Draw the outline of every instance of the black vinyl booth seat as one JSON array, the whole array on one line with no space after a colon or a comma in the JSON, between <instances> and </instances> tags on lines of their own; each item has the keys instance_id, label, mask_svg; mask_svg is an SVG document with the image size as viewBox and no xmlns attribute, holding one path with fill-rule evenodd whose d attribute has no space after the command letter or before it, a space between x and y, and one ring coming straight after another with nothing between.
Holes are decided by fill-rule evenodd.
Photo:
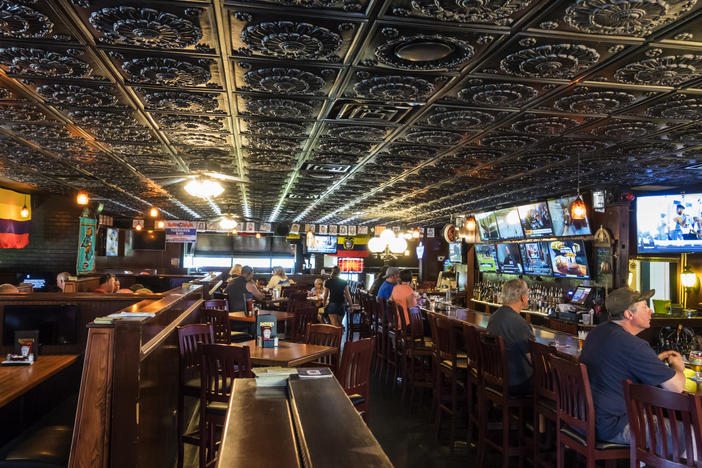
<instances>
[{"instance_id":1,"label":"black vinyl booth seat","mask_svg":"<svg viewBox=\"0 0 702 468\"><path fill-rule=\"evenodd\" d=\"M58 425L50 425L41 427L29 433L27 437L23 438L11 449L0 463L0 468L43 468L66 467L68 463L72 434L73 430L72 426Z\"/></svg>"}]
</instances>

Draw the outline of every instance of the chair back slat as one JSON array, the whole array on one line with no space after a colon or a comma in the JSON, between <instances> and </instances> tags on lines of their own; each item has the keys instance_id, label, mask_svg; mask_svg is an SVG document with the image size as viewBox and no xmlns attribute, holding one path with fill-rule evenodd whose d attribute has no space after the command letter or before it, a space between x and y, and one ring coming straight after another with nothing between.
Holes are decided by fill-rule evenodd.
<instances>
[{"instance_id":1,"label":"chair back slat","mask_svg":"<svg viewBox=\"0 0 702 468\"><path fill-rule=\"evenodd\" d=\"M631 461L637 465L642 462L652 466L680 467L687 466L701 466L692 454L702 455L702 411L699 398L694 395L685 393L681 394L642 384L634 384L627 380L623 384L628 417L631 433Z\"/></svg>"},{"instance_id":2,"label":"chair back slat","mask_svg":"<svg viewBox=\"0 0 702 468\"><path fill-rule=\"evenodd\" d=\"M453 363L454 368L457 360L456 341L456 332L452 321L442 315L436 314L434 319L436 338L437 341L436 346L437 356L439 360L443 361L447 360Z\"/></svg>"},{"instance_id":3,"label":"chair back slat","mask_svg":"<svg viewBox=\"0 0 702 468\"><path fill-rule=\"evenodd\" d=\"M318 309L312 304L307 303L304 307L297 308L294 313L293 327L292 340L295 341L300 342L304 341L308 323L309 324L317 322Z\"/></svg>"},{"instance_id":4,"label":"chair back slat","mask_svg":"<svg viewBox=\"0 0 702 468\"><path fill-rule=\"evenodd\" d=\"M535 398L544 398L556 402L556 395L555 384L549 358L549 354L556 354L558 350L553 346L547 346L529 339L528 346L533 368L533 389Z\"/></svg>"},{"instance_id":5,"label":"chair back slat","mask_svg":"<svg viewBox=\"0 0 702 468\"><path fill-rule=\"evenodd\" d=\"M344 328L325 324L307 323L304 343L331 347L335 347L338 352L334 355L327 355L319 359L317 362L327 365L333 370L337 369L338 362L341 351L341 346Z\"/></svg>"},{"instance_id":6,"label":"chair back slat","mask_svg":"<svg viewBox=\"0 0 702 468\"><path fill-rule=\"evenodd\" d=\"M480 354L481 361L482 379L485 385L503 391L505 395L508 394L509 382L507 368L506 354L504 348L504 343L502 337L489 334L485 332L481 332L479 336Z\"/></svg>"},{"instance_id":7,"label":"chair back slat","mask_svg":"<svg viewBox=\"0 0 702 468\"><path fill-rule=\"evenodd\" d=\"M467 364L479 377L481 373L481 362L480 339L480 333L476 327L467 324L463 326L463 334L464 346L467 357Z\"/></svg>"},{"instance_id":8,"label":"chair back slat","mask_svg":"<svg viewBox=\"0 0 702 468\"><path fill-rule=\"evenodd\" d=\"M364 396L367 400L369 396L369 390L370 372L372 355L375 344L375 338L373 337L345 343L340 365L337 374L337 378L343 388L348 395L357 394Z\"/></svg>"},{"instance_id":9,"label":"chair back slat","mask_svg":"<svg viewBox=\"0 0 702 468\"><path fill-rule=\"evenodd\" d=\"M396 303L392 300L388 300L386 304L387 314L387 320L388 326L390 331L397 331L401 330L399 319L399 314L400 310Z\"/></svg>"},{"instance_id":10,"label":"chair back slat","mask_svg":"<svg viewBox=\"0 0 702 468\"><path fill-rule=\"evenodd\" d=\"M250 353L248 346L241 347L218 344L202 345L200 372L201 376L201 400L204 405L214 401L228 403L234 378L250 378L254 376L251 370Z\"/></svg>"},{"instance_id":11,"label":"chair back slat","mask_svg":"<svg viewBox=\"0 0 702 468\"><path fill-rule=\"evenodd\" d=\"M212 325L208 324L191 324L178 327L178 333L180 360L181 369L186 372L199 368L200 362L200 358L199 354L200 348L203 344L214 344L214 335Z\"/></svg>"},{"instance_id":12,"label":"chair back slat","mask_svg":"<svg viewBox=\"0 0 702 468\"><path fill-rule=\"evenodd\" d=\"M205 301L204 306L205 309L228 310L228 304L226 300L222 299L212 299Z\"/></svg>"},{"instance_id":13,"label":"chair back slat","mask_svg":"<svg viewBox=\"0 0 702 468\"><path fill-rule=\"evenodd\" d=\"M228 311L217 309L205 309L201 311L200 318L200 323L208 323L212 324L214 333L215 343L226 344L231 344L231 329Z\"/></svg>"},{"instance_id":14,"label":"chair back slat","mask_svg":"<svg viewBox=\"0 0 702 468\"><path fill-rule=\"evenodd\" d=\"M408 335L411 339L415 341L424 339L424 320L418 307L411 307L409 310L409 316L410 322L408 328L407 326Z\"/></svg>"},{"instance_id":15,"label":"chair back slat","mask_svg":"<svg viewBox=\"0 0 702 468\"><path fill-rule=\"evenodd\" d=\"M595 422L594 408L586 365L579 362L550 354L549 360L554 377L558 417L562 422L586 435L587 445L592 446L595 442L594 426Z\"/></svg>"}]
</instances>

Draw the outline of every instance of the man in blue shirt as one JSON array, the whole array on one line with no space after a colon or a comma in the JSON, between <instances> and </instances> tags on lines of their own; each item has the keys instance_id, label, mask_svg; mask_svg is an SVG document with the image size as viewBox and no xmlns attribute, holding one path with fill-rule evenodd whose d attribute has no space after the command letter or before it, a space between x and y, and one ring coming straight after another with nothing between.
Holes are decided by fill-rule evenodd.
<instances>
[{"instance_id":1,"label":"man in blue shirt","mask_svg":"<svg viewBox=\"0 0 702 468\"><path fill-rule=\"evenodd\" d=\"M392 291L395 285L399 282L400 278L400 272L399 268L395 267L389 267L386 272L385 281L381 286L376 297L381 298L389 299L391 297Z\"/></svg>"},{"instance_id":2,"label":"man in blue shirt","mask_svg":"<svg viewBox=\"0 0 702 468\"><path fill-rule=\"evenodd\" d=\"M643 293L627 288L619 288L609 294L606 300L606 306L610 316L610 321L600 324L589 333L584 343L580 359L587 367L595 410L596 428L597 439L622 444L629 444L631 439L623 390L623 381L628 379L635 383L640 383L653 386L660 386L667 390L679 393L683 391L685 382L683 357L675 351L665 351L657 355L646 341L635 335L650 327L651 310L646 303L655 293L655 289ZM669 367L664 364L664 360L668 361Z\"/></svg>"}]
</instances>

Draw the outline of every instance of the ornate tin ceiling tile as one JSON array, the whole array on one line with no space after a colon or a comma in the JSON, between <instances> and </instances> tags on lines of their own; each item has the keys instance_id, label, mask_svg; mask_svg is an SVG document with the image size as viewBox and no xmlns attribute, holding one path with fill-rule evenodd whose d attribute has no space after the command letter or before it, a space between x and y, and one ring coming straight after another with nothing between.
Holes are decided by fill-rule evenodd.
<instances>
[{"instance_id":1,"label":"ornate tin ceiling tile","mask_svg":"<svg viewBox=\"0 0 702 468\"><path fill-rule=\"evenodd\" d=\"M32 121L34 122L44 120L46 116L39 108L31 104L25 103L10 104L8 103L4 105L0 105L0 121L4 120L13 121Z\"/></svg>"},{"instance_id":2,"label":"ornate tin ceiling tile","mask_svg":"<svg viewBox=\"0 0 702 468\"><path fill-rule=\"evenodd\" d=\"M688 144L697 144L702 143L702 124L697 123L692 125L682 128L671 131L667 135L668 138L673 141L677 141Z\"/></svg>"},{"instance_id":3,"label":"ornate tin ceiling tile","mask_svg":"<svg viewBox=\"0 0 702 468\"><path fill-rule=\"evenodd\" d=\"M201 61L200 65L196 65L192 63L171 58L159 57L141 57L128 60L122 64L122 68L132 80L136 82L172 86L196 86L206 84L211 78L211 74L208 68L210 61L208 60Z\"/></svg>"},{"instance_id":4,"label":"ornate tin ceiling tile","mask_svg":"<svg viewBox=\"0 0 702 468\"><path fill-rule=\"evenodd\" d=\"M273 117L285 119L303 119L312 117L314 114L314 107L308 103L291 99L269 98L251 98L246 101L246 111L251 114L268 117Z\"/></svg>"},{"instance_id":5,"label":"ornate tin ceiling tile","mask_svg":"<svg viewBox=\"0 0 702 468\"><path fill-rule=\"evenodd\" d=\"M410 101L423 100L435 91L435 85L424 79L405 75L391 75L389 76L379 76L362 78L352 87L357 96L373 99L395 101Z\"/></svg>"},{"instance_id":6,"label":"ornate tin ceiling tile","mask_svg":"<svg viewBox=\"0 0 702 468\"><path fill-rule=\"evenodd\" d=\"M679 94L662 103L650 106L646 111L647 116L656 118L676 120L698 120L702 119L702 97L690 97L683 94Z\"/></svg>"},{"instance_id":7,"label":"ornate tin ceiling tile","mask_svg":"<svg viewBox=\"0 0 702 468\"><path fill-rule=\"evenodd\" d=\"M534 0L495 0L473 1L437 0L414 0L403 2L403 7L396 7L392 12L398 16L414 16L448 22L496 24L494 25L507 26L513 22L512 16L519 11L527 7Z\"/></svg>"},{"instance_id":8,"label":"ornate tin ceiling tile","mask_svg":"<svg viewBox=\"0 0 702 468\"><path fill-rule=\"evenodd\" d=\"M389 148L390 153L406 159L426 159L432 157L437 153L438 149L433 147L424 147L411 144L396 143L392 143Z\"/></svg>"},{"instance_id":9,"label":"ornate tin ceiling tile","mask_svg":"<svg viewBox=\"0 0 702 468\"><path fill-rule=\"evenodd\" d=\"M486 163L502 157L505 155L500 151L496 151L480 148L462 148L453 155L467 162L465 164L477 165Z\"/></svg>"},{"instance_id":10,"label":"ornate tin ceiling tile","mask_svg":"<svg viewBox=\"0 0 702 468\"><path fill-rule=\"evenodd\" d=\"M352 143L328 140L324 140L317 145L317 149L322 152L337 153L341 153L359 155L368 151L371 149L371 145L362 143Z\"/></svg>"},{"instance_id":11,"label":"ornate tin ceiling tile","mask_svg":"<svg viewBox=\"0 0 702 468\"><path fill-rule=\"evenodd\" d=\"M676 144L665 142L637 142L635 143L620 144L610 150L614 153L629 158L638 158L646 156L658 156L666 154L676 153L678 149Z\"/></svg>"},{"instance_id":12,"label":"ornate tin ceiling tile","mask_svg":"<svg viewBox=\"0 0 702 468\"><path fill-rule=\"evenodd\" d=\"M456 130L465 130L484 127L495 121L495 116L489 112L474 110L446 110L446 108L438 107L436 111L426 119L427 124L432 126Z\"/></svg>"},{"instance_id":13,"label":"ornate tin ceiling tile","mask_svg":"<svg viewBox=\"0 0 702 468\"><path fill-rule=\"evenodd\" d=\"M50 35L54 27L53 23L48 17L26 5L18 4L21 3L26 3L30 4L35 2L24 2L14 3L9 0L0 0L0 36L38 39Z\"/></svg>"},{"instance_id":14,"label":"ornate tin ceiling tile","mask_svg":"<svg viewBox=\"0 0 702 468\"><path fill-rule=\"evenodd\" d=\"M417 164L417 160L410 159L404 158L398 155L387 153L382 153L374 158L376 163L383 166L394 167L412 167Z\"/></svg>"},{"instance_id":15,"label":"ornate tin ceiling tile","mask_svg":"<svg viewBox=\"0 0 702 468\"><path fill-rule=\"evenodd\" d=\"M125 111L110 112L99 110L70 110L66 113L73 121L82 126L91 128L98 127L116 127L139 126L139 123L134 120L131 112Z\"/></svg>"},{"instance_id":16,"label":"ornate tin ceiling tile","mask_svg":"<svg viewBox=\"0 0 702 468\"><path fill-rule=\"evenodd\" d=\"M306 126L297 123L276 121L256 121L254 122L249 122L246 127L248 132L263 135L268 135L282 137L293 135L297 136L306 134Z\"/></svg>"},{"instance_id":17,"label":"ornate tin ceiling tile","mask_svg":"<svg viewBox=\"0 0 702 468\"><path fill-rule=\"evenodd\" d=\"M595 49L581 44L573 44L564 43L560 44L550 44L526 48L510 54L500 62L500 67L503 72L513 75L538 78L570 79L590 68L599 61L600 55Z\"/></svg>"},{"instance_id":18,"label":"ornate tin ceiling tile","mask_svg":"<svg viewBox=\"0 0 702 468\"><path fill-rule=\"evenodd\" d=\"M702 55L683 54L685 55L676 55L656 57L641 60L624 66L616 70L614 77L616 82L645 85L676 86L680 84L702 76Z\"/></svg>"},{"instance_id":19,"label":"ornate tin ceiling tile","mask_svg":"<svg viewBox=\"0 0 702 468\"><path fill-rule=\"evenodd\" d=\"M358 161L359 157L356 155L350 154L328 153L318 153L311 155L310 160L314 162L328 164L354 164Z\"/></svg>"},{"instance_id":20,"label":"ornate tin ceiling tile","mask_svg":"<svg viewBox=\"0 0 702 468\"><path fill-rule=\"evenodd\" d=\"M560 135L568 130L578 126L580 123L576 120L568 117L554 116L529 115L515 122L511 125L511 129L516 132L535 135L550 136L555 136Z\"/></svg>"},{"instance_id":21,"label":"ornate tin ceiling tile","mask_svg":"<svg viewBox=\"0 0 702 468\"><path fill-rule=\"evenodd\" d=\"M113 143L109 145L114 152L125 154L149 155L162 154L164 149L159 145L145 144L127 144Z\"/></svg>"},{"instance_id":22,"label":"ornate tin ceiling tile","mask_svg":"<svg viewBox=\"0 0 702 468\"><path fill-rule=\"evenodd\" d=\"M273 67L271 68L260 68L246 72L243 79L246 85L253 90L256 91L280 94L284 95L289 94L318 94L326 84L324 78L313 73L294 68Z\"/></svg>"},{"instance_id":23,"label":"ornate tin ceiling tile","mask_svg":"<svg viewBox=\"0 0 702 468\"><path fill-rule=\"evenodd\" d=\"M272 151L300 151L300 141L264 137L258 137L254 138L248 137L249 146L254 148Z\"/></svg>"},{"instance_id":24,"label":"ornate tin ceiling tile","mask_svg":"<svg viewBox=\"0 0 702 468\"><path fill-rule=\"evenodd\" d=\"M654 132L658 131L660 127L658 123L647 121L624 120L614 119L609 123L593 129L591 133L597 136L609 138L616 140L645 137Z\"/></svg>"},{"instance_id":25,"label":"ornate tin ceiling tile","mask_svg":"<svg viewBox=\"0 0 702 468\"><path fill-rule=\"evenodd\" d=\"M12 124L12 131L21 136L31 140L35 139L48 140L66 139L71 138L70 132L62 126L56 125L36 124L26 123Z\"/></svg>"},{"instance_id":26,"label":"ornate tin ceiling tile","mask_svg":"<svg viewBox=\"0 0 702 468\"><path fill-rule=\"evenodd\" d=\"M485 137L481 138L480 143L481 145L500 150L517 150L528 146L537 142L539 140L533 136L506 134L492 134Z\"/></svg>"},{"instance_id":27,"label":"ornate tin ceiling tile","mask_svg":"<svg viewBox=\"0 0 702 468\"><path fill-rule=\"evenodd\" d=\"M251 52L271 57L310 60L339 60L337 53L341 48L343 40L340 34L325 27L319 26L304 22L282 21L271 21L246 26L241 33L241 39Z\"/></svg>"},{"instance_id":28,"label":"ornate tin ceiling tile","mask_svg":"<svg viewBox=\"0 0 702 468\"><path fill-rule=\"evenodd\" d=\"M394 68L412 70L450 70L459 68L467 63L475 54L474 48L466 41L446 35L434 34L415 34L407 36L393 37L377 47L375 51L375 56L380 63Z\"/></svg>"},{"instance_id":29,"label":"ornate tin ceiling tile","mask_svg":"<svg viewBox=\"0 0 702 468\"><path fill-rule=\"evenodd\" d=\"M13 75L34 76L53 78L92 78L93 68L87 63L77 58L83 52L73 49L69 49L62 53L35 48L9 47L0 48L0 63L6 67L9 74Z\"/></svg>"},{"instance_id":30,"label":"ornate tin ceiling tile","mask_svg":"<svg viewBox=\"0 0 702 468\"><path fill-rule=\"evenodd\" d=\"M122 44L143 47L170 49L185 48L197 44L202 38L202 30L190 19L179 17L173 14L146 8L139 8L127 6L120 6L116 7L103 8L90 14L90 22L102 35L103 41L110 44ZM194 8L188 11L195 12ZM197 16L196 12L193 16Z\"/></svg>"},{"instance_id":31,"label":"ornate tin ceiling tile","mask_svg":"<svg viewBox=\"0 0 702 468\"><path fill-rule=\"evenodd\" d=\"M518 156L517 160L529 163L533 168L546 166L566 159L567 155L563 153L560 149L555 149L555 151L548 152L542 151L537 151L524 153ZM570 147L570 151L573 151L573 147Z\"/></svg>"},{"instance_id":32,"label":"ornate tin ceiling tile","mask_svg":"<svg viewBox=\"0 0 702 468\"><path fill-rule=\"evenodd\" d=\"M596 90L590 90L586 88L581 88L575 93L560 98L554 103L553 107L558 111L588 114L607 114L614 112L618 109L631 105L637 100L634 94L622 91Z\"/></svg>"},{"instance_id":33,"label":"ornate tin ceiling tile","mask_svg":"<svg viewBox=\"0 0 702 468\"><path fill-rule=\"evenodd\" d=\"M368 126L348 125L344 125L331 128L327 132L330 137L346 140L357 141L366 141L373 142L382 141L387 132L385 128Z\"/></svg>"},{"instance_id":34,"label":"ornate tin ceiling tile","mask_svg":"<svg viewBox=\"0 0 702 468\"><path fill-rule=\"evenodd\" d=\"M144 128L112 127L97 127L91 130L97 136L99 140L134 142L145 142L151 140L152 136L148 129Z\"/></svg>"},{"instance_id":35,"label":"ornate tin ceiling tile","mask_svg":"<svg viewBox=\"0 0 702 468\"><path fill-rule=\"evenodd\" d=\"M600 151L606 147L605 143L601 141L590 139L563 139L565 140L557 141L549 146L550 150L567 154L572 155L584 154L596 151Z\"/></svg>"},{"instance_id":36,"label":"ornate tin ceiling tile","mask_svg":"<svg viewBox=\"0 0 702 468\"><path fill-rule=\"evenodd\" d=\"M428 145L452 146L460 142L463 138L463 134L458 132L435 130L411 129L405 134L404 139L411 142Z\"/></svg>"},{"instance_id":37,"label":"ornate tin ceiling tile","mask_svg":"<svg viewBox=\"0 0 702 468\"><path fill-rule=\"evenodd\" d=\"M187 132L218 132L224 130L224 123L221 118L204 116L166 115L161 115L158 119L162 127L170 131Z\"/></svg>"},{"instance_id":38,"label":"ornate tin ceiling tile","mask_svg":"<svg viewBox=\"0 0 702 468\"><path fill-rule=\"evenodd\" d=\"M200 134L171 134L170 137L179 144L201 147L221 146L227 144L227 139L216 135Z\"/></svg>"},{"instance_id":39,"label":"ornate tin ceiling tile","mask_svg":"<svg viewBox=\"0 0 702 468\"><path fill-rule=\"evenodd\" d=\"M111 107L119 105L117 96L113 95L108 87L88 87L58 83L53 84L47 84L37 87L37 92L45 99L52 104L61 106L80 107Z\"/></svg>"},{"instance_id":40,"label":"ornate tin ceiling tile","mask_svg":"<svg viewBox=\"0 0 702 468\"><path fill-rule=\"evenodd\" d=\"M211 112L216 111L219 106L217 98L218 94L204 93L193 93L177 91L163 91L141 90L147 107L154 109L185 112Z\"/></svg>"},{"instance_id":41,"label":"ornate tin ceiling tile","mask_svg":"<svg viewBox=\"0 0 702 468\"><path fill-rule=\"evenodd\" d=\"M520 107L537 97L539 93L536 88L524 84L508 82L485 83L481 80L471 80L468 84L476 83L464 88L458 92L457 96L459 100L478 105L505 107Z\"/></svg>"}]
</instances>

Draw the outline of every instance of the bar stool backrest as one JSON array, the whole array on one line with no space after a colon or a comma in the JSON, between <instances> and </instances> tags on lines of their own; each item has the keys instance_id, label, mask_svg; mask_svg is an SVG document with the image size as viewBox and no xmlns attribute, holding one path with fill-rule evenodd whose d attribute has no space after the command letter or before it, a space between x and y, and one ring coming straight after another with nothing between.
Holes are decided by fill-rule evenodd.
<instances>
[{"instance_id":1,"label":"bar stool backrest","mask_svg":"<svg viewBox=\"0 0 702 468\"><path fill-rule=\"evenodd\" d=\"M226 344L231 344L231 329L228 311L217 309L205 309L201 311L200 319L201 323L211 323L214 331L215 343Z\"/></svg>"},{"instance_id":2,"label":"bar stool backrest","mask_svg":"<svg viewBox=\"0 0 702 468\"><path fill-rule=\"evenodd\" d=\"M340 365L336 375L338 380L348 395L357 394L363 396L367 401L369 397L369 390L370 372L372 356L375 345L375 338L371 337L354 341L350 341L345 343Z\"/></svg>"},{"instance_id":3,"label":"bar stool backrest","mask_svg":"<svg viewBox=\"0 0 702 468\"><path fill-rule=\"evenodd\" d=\"M389 331L400 332L401 328L399 321L399 309L396 303L392 300L388 300L386 304L387 316L387 320Z\"/></svg>"},{"instance_id":4,"label":"bar stool backrest","mask_svg":"<svg viewBox=\"0 0 702 468\"><path fill-rule=\"evenodd\" d=\"M556 354L558 350L553 346L547 346L529 339L528 346L533 367L533 389L535 396L547 399L554 402L556 401L556 395L555 384L549 358L549 354Z\"/></svg>"},{"instance_id":5,"label":"bar stool backrest","mask_svg":"<svg viewBox=\"0 0 702 468\"><path fill-rule=\"evenodd\" d=\"M293 335L291 340L299 342L304 341L306 332L307 325L313 323L317 322L317 317L318 311L314 304L310 303L302 307L296 309L294 313Z\"/></svg>"},{"instance_id":6,"label":"bar stool backrest","mask_svg":"<svg viewBox=\"0 0 702 468\"><path fill-rule=\"evenodd\" d=\"M204 306L205 309L228 310L228 304L226 300L224 299L212 299L205 301Z\"/></svg>"},{"instance_id":7,"label":"bar stool backrest","mask_svg":"<svg viewBox=\"0 0 702 468\"><path fill-rule=\"evenodd\" d=\"M702 411L699 398L692 394L681 394L642 384L633 384L627 379L623 384L628 418L631 431L631 462L637 466L642 462L650 466L702 466L701 461L696 461L693 455L702 456L702 430L700 426ZM667 437L647 437L646 434L670 434L670 443ZM683 459L683 453L687 459Z\"/></svg>"},{"instance_id":8,"label":"bar stool backrest","mask_svg":"<svg viewBox=\"0 0 702 468\"><path fill-rule=\"evenodd\" d=\"M455 368L457 364L456 331L455 333L453 322L449 319L437 313L434 317L434 320L436 332L436 349L439 361L450 361Z\"/></svg>"},{"instance_id":9,"label":"bar stool backrest","mask_svg":"<svg viewBox=\"0 0 702 468\"><path fill-rule=\"evenodd\" d=\"M467 357L467 365L474 371L477 376L480 376L481 372L481 361L480 338L480 333L476 327L467 324L463 326L463 332L464 346Z\"/></svg>"},{"instance_id":10,"label":"bar stool backrest","mask_svg":"<svg viewBox=\"0 0 702 468\"><path fill-rule=\"evenodd\" d=\"M408 334L411 340L424 340L424 320L418 307L413 307L409 309L409 314L410 322L407 328Z\"/></svg>"},{"instance_id":11,"label":"bar stool backrest","mask_svg":"<svg viewBox=\"0 0 702 468\"><path fill-rule=\"evenodd\" d=\"M586 366L581 363L550 354L549 359L555 382L557 414L562 425L568 425L585 436L587 447L595 447L595 417L590 385Z\"/></svg>"},{"instance_id":12,"label":"bar stool backrest","mask_svg":"<svg viewBox=\"0 0 702 468\"><path fill-rule=\"evenodd\" d=\"M202 345L200 372L201 376L201 403L203 408L210 402L214 401L228 403L234 379L239 378L250 378L254 377L251 370L250 353L248 345L242 347L217 344Z\"/></svg>"},{"instance_id":13,"label":"bar stool backrest","mask_svg":"<svg viewBox=\"0 0 702 468\"><path fill-rule=\"evenodd\" d=\"M200 364L200 358L199 354L201 346L205 344L214 344L214 337L213 328L211 323L205 324L191 324L178 327L178 334L181 370L185 372L198 368Z\"/></svg>"},{"instance_id":14,"label":"bar stool backrest","mask_svg":"<svg viewBox=\"0 0 702 468\"><path fill-rule=\"evenodd\" d=\"M343 327L339 327L331 325L314 323L307 323L304 342L310 344L333 347L337 349L336 355L329 355L325 356L318 361L329 366L332 370L336 370L338 365L344 331Z\"/></svg>"},{"instance_id":15,"label":"bar stool backrest","mask_svg":"<svg viewBox=\"0 0 702 468\"><path fill-rule=\"evenodd\" d=\"M496 336L483 332L479 334L480 357L481 361L482 379L485 385L502 391L503 395L507 395L509 390L509 381L506 354L504 348L504 343L501 336Z\"/></svg>"}]
</instances>

